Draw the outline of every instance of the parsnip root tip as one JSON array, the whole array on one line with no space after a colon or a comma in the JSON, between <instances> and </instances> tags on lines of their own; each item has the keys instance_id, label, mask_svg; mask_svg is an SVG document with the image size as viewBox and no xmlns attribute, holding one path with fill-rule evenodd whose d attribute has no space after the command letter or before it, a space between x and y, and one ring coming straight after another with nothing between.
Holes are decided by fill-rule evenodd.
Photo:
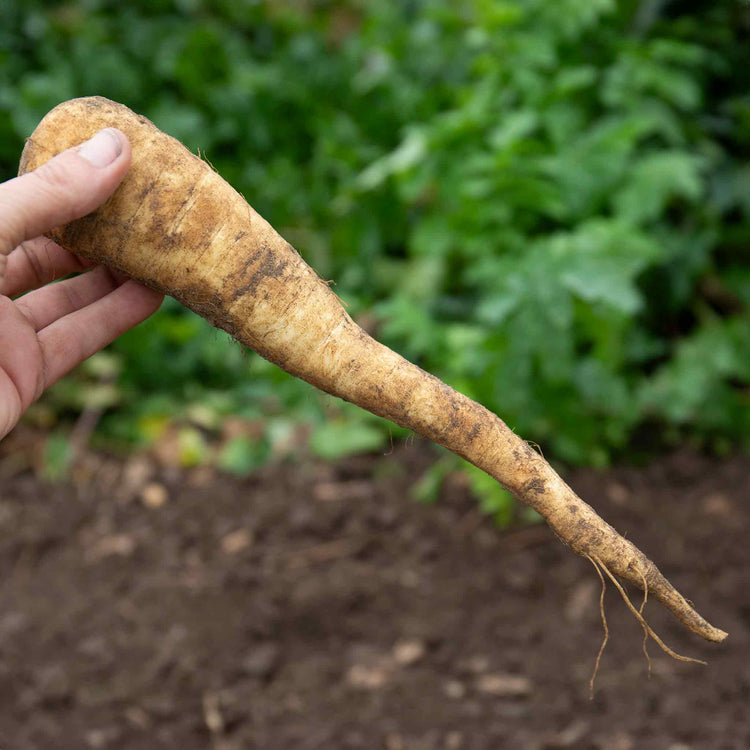
<instances>
[{"instance_id":1,"label":"parsnip root tip","mask_svg":"<svg viewBox=\"0 0 750 750\"><path fill-rule=\"evenodd\" d=\"M601 567L617 589L626 605L642 626L647 633L657 644L666 653L674 659L685 662L707 665L705 661L691 657L684 656L676 652L666 645L663 641L648 624L638 609L636 609L622 586L616 578L602 561L595 557L593 558Z\"/></svg>"}]
</instances>

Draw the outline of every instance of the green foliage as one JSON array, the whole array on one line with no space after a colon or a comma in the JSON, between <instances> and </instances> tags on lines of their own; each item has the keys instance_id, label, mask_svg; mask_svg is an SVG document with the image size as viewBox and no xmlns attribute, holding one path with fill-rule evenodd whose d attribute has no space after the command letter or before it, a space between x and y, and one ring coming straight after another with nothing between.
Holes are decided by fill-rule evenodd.
<instances>
[{"instance_id":1,"label":"green foliage","mask_svg":"<svg viewBox=\"0 0 750 750\"><path fill-rule=\"evenodd\" d=\"M268 441L255 439L249 436L237 436L229 441L223 449L219 456L218 463L219 467L227 471L240 475L248 475L267 461L270 453Z\"/></svg>"},{"instance_id":2,"label":"green foliage","mask_svg":"<svg viewBox=\"0 0 750 750\"><path fill-rule=\"evenodd\" d=\"M378 0L374 2L243 2L81 0L63 5L30 0L0 5L0 164L10 177L25 137L47 110L64 98L98 93L124 102L206 156L303 254L324 278L337 279L337 294L390 345L498 413L519 433L542 444L547 454L568 461L604 464L645 428L662 442L692 436L717 446L748 440L748 244L750 221L750 106L743 74L750 66L746 38L750 8L736 0L666 4L529 0ZM311 426L311 449L324 457L387 446L388 426L350 408L331 414L332 404L169 302L160 314L112 346L120 370L116 382L103 380L101 433L128 442L152 439L156 425L203 413L276 423L283 416ZM229 469L250 470L272 453L270 436L260 449L245 437L229 442L219 460ZM55 409L77 411L81 398L59 386ZM493 499L491 512L504 513L505 499Z\"/></svg>"},{"instance_id":3,"label":"green foliage","mask_svg":"<svg viewBox=\"0 0 750 750\"><path fill-rule=\"evenodd\" d=\"M49 435L45 440L42 459L42 477L49 482L58 482L67 479L71 466L73 451L69 440L64 433L55 432Z\"/></svg>"},{"instance_id":4,"label":"green foliage","mask_svg":"<svg viewBox=\"0 0 750 750\"><path fill-rule=\"evenodd\" d=\"M349 420L345 421L331 421L317 426L310 437L310 447L314 454L326 459L332 460L355 454L374 451L383 447L386 437L383 432L374 425L363 421Z\"/></svg>"},{"instance_id":5,"label":"green foliage","mask_svg":"<svg viewBox=\"0 0 750 750\"><path fill-rule=\"evenodd\" d=\"M490 515L498 526L503 527L508 526L512 518L515 502L513 495L484 472L470 464L466 464L465 470L469 477L471 487L474 493L479 499L480 508L483 513Z\"/></svg>"},{"instance_id":6,"label":"green foliage","mask_svg":"<svg viewBox=\"0 0 750 750\"><path fill-rule=\"evenodd\" d=\"M431 465L417 482L415 482L411 489L411 494L413 498L419 502L430 504L434 503L438 500L441 489L445 480L450 473L455 470L458 460L455 456L450 455L442 457L433 463Z\"/></svg>"}]
</instances>

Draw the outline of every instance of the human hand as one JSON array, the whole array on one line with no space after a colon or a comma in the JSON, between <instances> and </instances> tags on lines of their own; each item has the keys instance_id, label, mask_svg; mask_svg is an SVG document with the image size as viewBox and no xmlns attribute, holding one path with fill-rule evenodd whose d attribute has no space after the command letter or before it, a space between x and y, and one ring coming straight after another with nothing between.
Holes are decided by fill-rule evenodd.
<instances>
[{"instance_id":1,"label":"human hand","mask_svg":"<svg viewBox=\"0 0 750 750\"><path fill-rule=\"evenodd\" d=\"M160 294L101 266L94 267L40 234L92 212L112 194L129 168L131 159L130 145L125 135L114 128L107 128L82 145L62 153L34 171L0 184L0 440L13 428L25 410L52 384L72 369L157 310L163 298ZM55 280L81 270L87 272L52 285Z\"/></svg>"}]
</instances>

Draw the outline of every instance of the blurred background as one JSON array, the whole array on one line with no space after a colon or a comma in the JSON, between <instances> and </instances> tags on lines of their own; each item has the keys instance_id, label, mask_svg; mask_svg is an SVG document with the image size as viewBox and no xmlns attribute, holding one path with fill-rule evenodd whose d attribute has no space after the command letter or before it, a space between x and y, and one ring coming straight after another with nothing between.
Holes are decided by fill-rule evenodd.
<instances>
[{"instance_id":1,"label":"blurred background","mask_svg":"<svg viewBox=\"0 0 750 750\"><path fill-rule=\"evenodd\" d=\"M48 110L70 97L99 94L129 105L204 157L328 279L359 323L385 343L501 415L519 435L536 442L576 491L651 556L707 617L731 634L722 646L700 642L649 600L647 619L676 651L711 662L707 667L677 662L651 649L651 665L642 658L642 630L612 589L604 602L610 636L591 701L589 683L603 634L599 582L587 561L574 555L488 477L385 422L293 379L168 299L159 313L53 387L0 446L0 746L32 750L129 748L471 750L584 748L594 750L743 750L749 747L750 613L748 609L750 429L750 2L744 0L83 0L0 0L0 179L14 176L23 142Z\"/></svg>"},{"instance_id":2,"label":"blurred background","mask_svg":"<svg viewBox=\"0 0 750 750\"><path fill-rule=\"evenodd\" d=\"M750 4L744 1L546 0L229 1L177 0L0 3L0 164L3 179L14 175L24 139L48 110L66 98L96 94L123 102L202 155L335 286L354 318L382 341L499 414L521 435L542 445L548 459L600 467L687 443L721 453L747 443L749 432L750 327L745 306L750 296L750 92ZM244 474L267 462L302 450L327 459L386 448L404 432L292 379L168 299L160 313L58 384L32 410L27 420L47 431L48 474L64 476L70 457L70 430L78 425L92 444L125 449L158 445L183 467L206 463ZM452 464L446 456L420 490L428 498ZM472 475L478 494L493 493Z\"/></svg>"}]
</instances>

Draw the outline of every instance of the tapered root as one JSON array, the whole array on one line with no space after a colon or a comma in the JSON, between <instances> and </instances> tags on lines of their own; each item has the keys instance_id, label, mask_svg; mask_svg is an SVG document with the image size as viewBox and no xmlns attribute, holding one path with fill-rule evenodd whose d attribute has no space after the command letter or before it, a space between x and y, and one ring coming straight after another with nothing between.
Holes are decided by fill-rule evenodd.
<instances>
[{"instance_id":1,"label":"tapered root","mask_svg":"<svg viewBox=\"0 0 750 750\"><path fill-rule=\"evenodd\" d=\"M653 638L663 651L676 660L706 665L705 661L681 655L669 648L653 630L648 624L643 616L643 611L648 598L648 581L643 578L644 596L640 608L636 610L627 594L621 585L604 564L597 558L586 554L585 556L592 564L601 582L600 611L604 632L604 637L596 658L594 669L589 683L590 691L590 699L593 700L595 680L599 670L602 655L609 639L609 630L604 607L604 600L606 585L602 570L613 583L617 589L626 605L642 626L644 633L643 650L648 666L648 676L651 677L651 662L647 649L647 642L649 637Z\"/></svg>"},{"instance_id":2,"label":"tapered root","mask_svg":"<svg viewBox=\"0 0 750 750\"><path fill-rule=\"evenodd\" d=\"M625 594L624 590L614 576L615 574L642 589L647 597L649 592L667 608L680 621L691 631L712 642L721 642L727 637L727 633L713 626L704 619L672 585L646 556L631 543L617 535L618 539L628 547L629 557L626 563L611 550L606 550L610 553L602 556L600 548L597 554L591 555L601 566L626 599L628 605L652 638L663 647L658 637L648 627L640 611L635 608Z\"/></svg>"},{"instance_id":3,"label":"tapered root","mask_svg":"<svg viewBox=\"0 0 750 750\"><path fill-rule=\"evenodd\" d=\"M672 585L652 562L631 542L623 537L572 491L544 460L533 454L537 458L529 462L524 485L516 491L518 496L542 515L559 538L579 555L596 560L611 577L617 576L630 582L658 600L681 622L691 631L712 642L722 642L728 634L708 623ZM643 616L633 607L641 622Z\"/></svg>"},{"instance_id":4,"label":"tapered root","mask_svg":"<svg viewBox=\"0 0 750 750\"><path fill-rule=\"evenodd\" d=\"M30 172L64 149L81 143L103 127L119 127L131 141L132 167L114 195L93 214L51 231L48 236L84 258L107 265L172 296L267 359L317 387L433 440L479 467L540 513L558 536L578 554L596 561L613 580L615 575L647 590L691 630L709 641L721 642L727 634L707 623L671 585L648 558L606 523L564 483L548 463L498 417L373 339L352 320L333 291L280 235L204 162L146 120L121 105L94 96L61 104L45 117L26 144L18 173Z\"/></svg>"}]
</instances>

